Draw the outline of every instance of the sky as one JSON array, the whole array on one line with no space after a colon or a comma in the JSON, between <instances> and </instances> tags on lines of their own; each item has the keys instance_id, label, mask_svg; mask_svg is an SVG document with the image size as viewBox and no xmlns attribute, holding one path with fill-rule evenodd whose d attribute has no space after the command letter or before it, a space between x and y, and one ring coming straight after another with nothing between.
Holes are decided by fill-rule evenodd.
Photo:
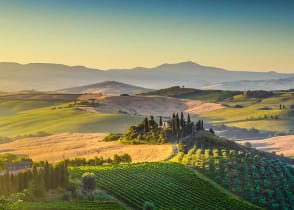
<instances>
[{"instance_id":1,"label":"sky","mask_svg":"<svg viewBox=\"0 0 294 210\"><path fill-rule=\"evenodd\" d=\"M0 0L0 61L8 62L31 63L39 62L44 63L60 63L70 65L81 65L100 69L123 68L130 68L138 66L153 67L165 63L175 63L187 61L192 61L203 65L220 67L232 70L273 71L294 73L294 0L278 0L182 0L41 0Z\"/></svg>"}]
</instances>

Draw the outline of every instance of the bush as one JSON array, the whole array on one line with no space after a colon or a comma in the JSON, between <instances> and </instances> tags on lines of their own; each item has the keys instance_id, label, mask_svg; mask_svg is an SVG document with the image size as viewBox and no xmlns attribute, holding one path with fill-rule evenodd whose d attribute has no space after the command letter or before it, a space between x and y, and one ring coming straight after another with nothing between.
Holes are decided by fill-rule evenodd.
<instances>
[{"instance_id":1,"label":"bush","mask_svg":"<svg viewBox=\"0 0 294 210\"><path fill-rule=\"evenodd\" d=\"M114 141L119 140L122 136L122 134L118 133L112 133L108 135L102 140L107 142L110 141Z\"/></svg>"},{"instance_id":2,"label":"bush","mask_svg":"<svg viewBox=\"0 0 294 210\"><path fill-rule=\"evenodd\" d=\"M144 204L143 209L144 210L154 210L155 208L154 204L151 202L146 201Z\"/></svg>"},{"instance_id":3,"label":"bush","mask_svg":"<svg viewBox=\"0 0 294 210\"><path fill-rule=\"evenodd\" d=\"M82 176L82 190L87 193L88 193L92 191L96 188L96 179L95 174L89 172L85 172Z\"/></svg>"},{"instance_id":4,"label":"bush","mask_svg":"<svg viewBox=\"0 0 294 210\"><path fill-rule=\"evenodd\" d=\"M0 199L0 210L14 210L15 208L15 204L11 201L7 199L1 198Z\"/></svg>"}]
</instances>

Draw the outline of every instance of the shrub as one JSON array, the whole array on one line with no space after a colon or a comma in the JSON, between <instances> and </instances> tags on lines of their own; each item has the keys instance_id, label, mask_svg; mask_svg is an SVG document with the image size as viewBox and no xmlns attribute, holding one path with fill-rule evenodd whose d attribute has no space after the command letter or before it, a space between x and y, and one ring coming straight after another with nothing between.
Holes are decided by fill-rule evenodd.
<instances>
[{"instance_id":1,"label":"shrub","mask_svg":"<svg viewBox=\"0 0 294 210\"><path fill-rule=\"evenodd\" d=\"M122 136L122 134L118 133L112 133L108 135L102 140L107 142L110 141L114 141L119 140Z\"/></svg>"},{"instance_id":2,"label":"shrub","mask_svg":"<svg viewBox=\"0 0 294 210\"><path fill-rule=\"evenodd\" d=\"M144 204L143 209L144 210L154 210L155 208L154 204L151 202L146 201Z\"/></svg>"},{"instance_id":3,"label":"shrub","mask_svg":"<svg viewBox=\"0 0 294 210\"><path fill-rule=\"evenodd\" d=\"M85 172L82 176L82 190L87 193L91 192L92 191L96 188L96 178L94 174L89 172Z\"/></svg>"}]
</instances>

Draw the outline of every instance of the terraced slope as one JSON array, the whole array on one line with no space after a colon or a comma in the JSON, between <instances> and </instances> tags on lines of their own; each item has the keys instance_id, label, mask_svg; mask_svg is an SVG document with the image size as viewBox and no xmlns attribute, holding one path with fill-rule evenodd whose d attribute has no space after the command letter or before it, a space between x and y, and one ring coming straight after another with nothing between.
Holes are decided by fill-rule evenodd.
<instances>
[{"instance_id":1,"label":"terraced slope","mask_svg":"<svg viewBox=\"0 0 294 210\"><path fill-rule=\"evenodd\" d=\"M229 195L216 188L208 182L198 176L192 171L180 164L163 162L158 163L145 163L115 166L91 167L77 167L70 169L73 176L79 177L85 172L91 172L95 174L97 178L97 186L114 195L119 199L136 209L142 209L143 205L146 201L153 202L157 210L158 209L210 209L208 210L217 209L217 210L224 209L228 210L231 209L259 209L259 208Z\"/></svg>"},{"instance_id":2,"label":"terraced slope","mask_svg":"<svg viewBox=\"0 0 294 210\"><path fill-rule=\"evenodd\" d=\"M218 138L215 136L201 135L194 137L194 146L186 153L181 152L172 160L189 166L200 172L228 190L249 201L267 209L283 209L294 210L294 171L293 167L280 159L281 157L268 153L264 153L251 149L247 149L231 141Z\"/></svg>"},{"instance_id":3,"label":"terraced slope","mask_svg":"<svg viewBox=\"0 0 294 210\"><path fill-rule=\"evenodd\" d=\"M68 210L124 210L125 208L121 206L117 203L112 201L103 202L87 201L58 201L54 202L50 201L52 202L28 202L20 203L18 206L17 210Z\"/></svg>"}]
</instances>

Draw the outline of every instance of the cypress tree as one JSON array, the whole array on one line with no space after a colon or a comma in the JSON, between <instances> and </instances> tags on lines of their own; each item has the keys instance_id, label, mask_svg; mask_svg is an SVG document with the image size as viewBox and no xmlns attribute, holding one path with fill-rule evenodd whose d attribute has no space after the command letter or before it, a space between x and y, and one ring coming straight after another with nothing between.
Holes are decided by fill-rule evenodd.
<instances>
[{"instance_id":1,"label":"cypress tree","mask_svg":"<svg viewBox=\"0 0 294 210\"><path fill-rule=\"evenodd\" d=\"M162 118L160 115L159 122L159 126L161 127L163 125Z\"/></svg>"},{"instance_id":2,"label":"cypress tree","mask_svg":"<svg viewBox=\"0 0 294 210\"><path fill-rule=\"evenodd\" d=\"M191 123L191 121L189 113L188 112L187 123L189 126Z\"/></svg>"},{"instance_id":3,"label":"cypress tree","mask_svg":"<svg viewBox=\"0 0 294 210\"><path fill-rule=\"evenodd\" d=\"M185 128L184 127L184 117L183 112L181 112L180 125L181 129Z\"/></svg>"},{"instance_id":4,"label":"cypress tree","mask_svg":"<svg viewBox=\"0 0 294 210\"><path fill-rule=\"evenodd\" d=\"M176 115L176 128L177 134L179 131L180 125L180 121L178 113Z\"/></svg>"},{"instance_id":5,"label":"cypress tree","mask_svg":"<svg viewBox=\"0 0 294 210\"><path fill-rule=\"evenodd\" d=\"M172 134L174 135L176 131L176 117L175 113L173 113L172 118Z\"/></svg>"},{"instance_id":6,"label":"cypress tree","mask_svg":"<svg viewBox=\"0 0 294 210\"><path fill-rule=\"evenodd\" d=\"M148 119L147 116L144 120L144 131L147 132L149 131L149 126Z\"/></svg>"}]
</instances>

